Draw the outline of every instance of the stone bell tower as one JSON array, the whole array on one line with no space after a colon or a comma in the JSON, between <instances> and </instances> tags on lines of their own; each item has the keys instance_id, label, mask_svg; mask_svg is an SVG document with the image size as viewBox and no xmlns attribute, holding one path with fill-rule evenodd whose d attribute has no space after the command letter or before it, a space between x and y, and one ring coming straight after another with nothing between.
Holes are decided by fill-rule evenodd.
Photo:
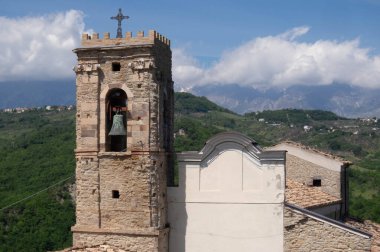
<instances>
[{"instance_id":1,"label":"stone bell tower","mask_svg":"<svg viewBox=\"0 0 380 252\"><path fill-rule=\"evenodd\" d=\"M96 33L91 35L83 34L81 47L74 50L78 58L78 62L74 69L76 73L77 98L76 133L76 224L72 227L74 247L93 247L104 243L130 251L168 251L168 241L166 187L173 182L171 155L173 148L173 84L171 70L171 58L170 41L152 29L147 35L139 31L135 37L128 31L123 39L119 30L117 38L110 38L110 33L105 33L103 39ZM118 128L115 133L113 127Z\"/></svg>"}]
</instances>

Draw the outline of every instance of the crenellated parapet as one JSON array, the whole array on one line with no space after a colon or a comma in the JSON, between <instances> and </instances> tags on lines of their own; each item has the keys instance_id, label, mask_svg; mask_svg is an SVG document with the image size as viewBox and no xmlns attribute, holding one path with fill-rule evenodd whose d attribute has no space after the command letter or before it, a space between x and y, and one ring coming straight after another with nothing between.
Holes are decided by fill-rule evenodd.
<instances>
[{"instance_id":1,"label":"crenellated parapet","mask_svg":"<svg viewBox=\"0 0 380 252\"><path fill-rule=\"evenodd\" d=\"M83 47L100 46L128 45L150 44L161 43L170 47L170 40L165 37L154 30L150 30L147 36L145 36L144 31L137 32L136 36L132 36L132 32L126 32L124 38L110 38L110 33L108 32L104 33L103 38L99 38L99 33L94 33L91 35L84 33L82 35L82 39L81 44Z\"/></svg>"}]
</instances>

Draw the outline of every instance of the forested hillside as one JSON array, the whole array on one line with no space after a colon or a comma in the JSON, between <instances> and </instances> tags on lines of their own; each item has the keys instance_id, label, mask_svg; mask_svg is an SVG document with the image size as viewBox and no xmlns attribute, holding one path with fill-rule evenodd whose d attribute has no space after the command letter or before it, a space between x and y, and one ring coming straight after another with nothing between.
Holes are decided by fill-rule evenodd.
<instances>
[{"instance_id":1,"label":"forested hillside","mask_svg":"<svg viewBox=\"0 0 380 252\"><path fill-rule=\"evenodd\" d=\"M0 251L41 251L54 250L67 247L71 244L70 226L74 224L74 207L71 196L75 163L74 159L75 133L75 111L31 111L18 114L14 113L0 113ZM200 150L207 139L217 133L228 130L238 131L253 137L261 146L269 146L283 140L294 140L336 154L354 162L350 172L351 214L363 218L370 219L380 222L380 164L380 133L377 132L380 125L376 120L358 120L341 118L330 112L321 111L291 110L268 111L239 115L222 108L204 98L185 93L177 93L175 105L175 145L176 151L193 150ZM42 190L42 192L22 202L11 204Z\"/></svg>"},{"instance_id":2,"label":"forested hillside","mask_svg":"<svg viewBox=\"0 0 380 252\"><path fill-rule=\"evenodd\" d=\"M47 251L65 247L71 244L70 228L74 221L74 206L68 188L74 181L73 177L75 164L74 159L74 112L64 111L60 112L52 111L31 111L18 114L14 113L0 113L0 247L0 251ZM13 205L11 204L57 183L57 185L29 199Z\"/></svg>"}]
</instances>

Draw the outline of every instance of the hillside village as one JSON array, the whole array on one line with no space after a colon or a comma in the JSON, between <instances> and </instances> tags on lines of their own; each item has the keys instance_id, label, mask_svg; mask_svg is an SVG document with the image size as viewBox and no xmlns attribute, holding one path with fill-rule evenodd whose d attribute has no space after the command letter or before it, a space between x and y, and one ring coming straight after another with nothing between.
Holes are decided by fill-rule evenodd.
<instances>
[{"instance_id":1,"label":"hillside village","mask_svg":"<svg viewBox=\"0 0 380 252\"><path fill-rule=\"evenodd\" d=\"M13 113L22 113L30 111L40 111L44 110L49 111L62 111L66 110L70 111L71 110L75 110L76 108L74 105L62 106L48 105L44 107L25 107L7 108L1 109L2 112Z\"/></svg>"}]
</instances>

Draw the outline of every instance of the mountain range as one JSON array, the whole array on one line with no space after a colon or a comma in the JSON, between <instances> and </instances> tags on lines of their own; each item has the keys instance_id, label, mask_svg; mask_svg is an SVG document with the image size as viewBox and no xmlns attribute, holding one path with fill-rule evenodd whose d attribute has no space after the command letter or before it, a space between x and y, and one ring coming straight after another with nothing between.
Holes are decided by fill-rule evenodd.
<instances>
[{"instance_id":1,"label":"mountain range","mask_svg":"<svg viewBox=\"0 0 380 252\"><path fill-rule=\"evenodd\" d=\"M380 116L380 89L373 89L365 88L343 84L322 85L299 86L295 85L285 89L271 88L263 90L237 85L219 85L199 86L195 87L190 90L193 94L200 96L204 96L221 106L241 114L256 111L272 110L289 108L304 109L315 109L331 111L341 116L348 117L357 117Z\"/></svg>"},{"instance_id":2,"label":"mountain range","mask_svg":"<svg viewBox=\"0 0 380 252\"><path fill-rule=\"evenodd\" d=\"M32 80L0 82L0 108L33 107L38 107L48 105L71 105L75 104L75 79L62 79L64 80L44 81L36 81Z\"/></svg>"},{"instance_id":3,"label":"mountain range","mask_svg":"<svg viewBox=\"0 0 380 252\"><path fill-rule=\"evenodd\" d=\"M196 86L187 91L199 96L205 96L210 100L223 107L240 114L257 111L272 110L289 108L304 109L315 109L331 111L341 116L348 117L380 117L380 89L372 89L344 84L320 85L310 85L306 86L296 85L284 89L276 88L269 88L264 90L235 84L233 85L214 85ZM75 104L75 79L65 79L67 80L47 81L22 81L0 82L0 108L29 107L37 107L47 105L66 105Z\"/></svg>"}]
</instances>

